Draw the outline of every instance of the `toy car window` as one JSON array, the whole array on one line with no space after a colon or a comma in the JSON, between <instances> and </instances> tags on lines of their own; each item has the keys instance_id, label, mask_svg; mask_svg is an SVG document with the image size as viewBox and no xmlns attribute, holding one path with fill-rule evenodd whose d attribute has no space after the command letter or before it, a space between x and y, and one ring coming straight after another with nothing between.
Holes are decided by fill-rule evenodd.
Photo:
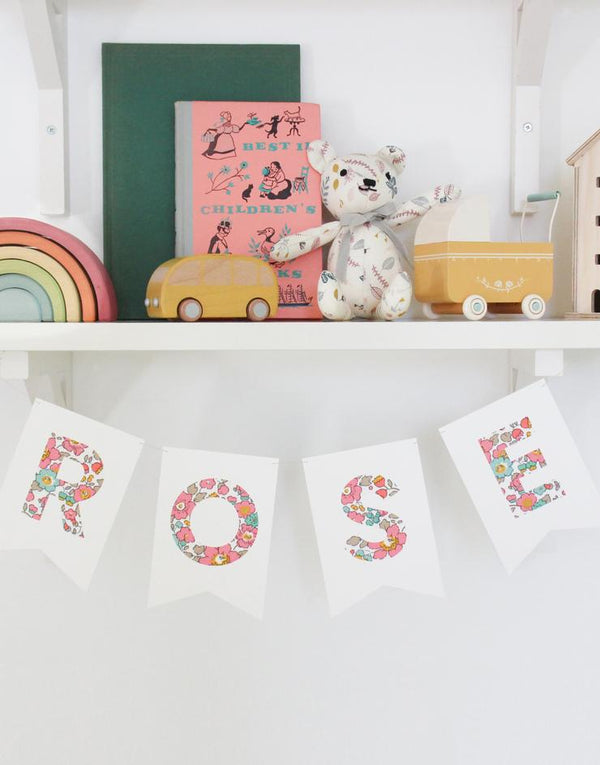
<instances>
[{"instance_id":1,"label":"toy car window","mask_svg":"<svg viewBox=\"0 0 600 765\"><path fill-rule=\"evenodd\" d=\"M260 267L260 285L267 287L273 286L274 280L274 271L270 267L264 268Z\"/></svg>"},{"instance_id":2,"label":"toy car window","mask_svg":"<svg viewBox=\"0 0 600 765\"><path fill-rule=\"evenodd\" d=\"M169 271L169 267L165 265L162 265L156 269L152 275L151 281L156 282L160 282L164 280L167 275Z\"/></svg>"},{"instance_id":3,"label":"toy car window","mask_svg":"<svg viewBox=\"0 0 600 765\"><path fill-rule=\"evenodd\" d=\"M227 259L222 260L209 260L205 263L203 283L207 285L226 285L231 284L232 277L231 270L231 262Z\"/></svg>"},{"instance_id":4,"label":"toy car window","mask_svg":"<svg viewBox=\"0 0 600 765\"><path fill-rule=\"evenodd\" d=\"M256 284L257 280L257 265L254 261L254 259L248 258L248 260L236 260L233 265L233 280L235 285L247 286Z\"/></svg>"},{"instance_id":5,"label":"toy car window","mask_svg":"<svg viewBox=\"0 0 600 765\"><path fill-rule=\"evenodd\" d=\"M183 263L176 268L170 281L171 285L182 284L200 284L202 275L201 270L201 263L196 260Z\"/></svg>"}]
</instances>

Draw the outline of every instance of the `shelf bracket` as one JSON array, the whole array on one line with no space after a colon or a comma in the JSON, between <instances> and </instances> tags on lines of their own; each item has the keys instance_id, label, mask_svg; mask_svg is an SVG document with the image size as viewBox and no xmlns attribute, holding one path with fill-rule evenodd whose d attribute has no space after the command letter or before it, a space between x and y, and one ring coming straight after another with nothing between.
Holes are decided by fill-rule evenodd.
<instances>
[{"instance_id":1,"label":"shelf bracket","mask_svg":"<svg viewBox=\"0 0 600 765\"><path fill-rule=\"evenodd\" d=\"M536 378L562 376L564 372L564 351L559 349L545 349L543 350L511 350L510 355L511 385L511 392L533 382Z\"/></svg>"},{"instance_id":2,"label":"shelf bracket","mask_svg":"<svg viewBox=\"0 0 600 765\"><path fill-rule=\"evenodd\" d=\"M72 354L68 352L30 353L26 351L0 351L0 380L19 380L24 381L31 400L39 398L63 407L70 407L72 402Z\"/></svg>"},{"instance_id":3,"label":"shelf bracket","mask_svg":"<svg viewBox=\"0 0 600 765\"><path fill-rule=\"evenodd\" d=\"M528 194L540 192L541 105L541 84L554 7L554 0L515 0L515 26L513 59L511 153L511 210L513 214L522 213Z\"/></svg>"},{"instance_id":4,"label":"shelf bracket","mask_svg":"<svg viewBox=\"0 0 600 765\"><path fill-rule=\"evenodd\" d=\"M31 354L31 365L29 378L27 382L27 389L32 401L38 398L62 407L72 408L73 367L73 354L69 352L41 352Z\"/></svg>"},{"instance_id":5,"label":"shelf bracket","mask_svg":"<svg viewBox=\"0 0 600 765\"><path fill-rule=\"evenodd\" d=\"M48 215L63 215L66 211L66 158L67 154L65 100L66 68L66 20L67 0L20 0L37 83L39 114L38 124L40 169L40 213Z\"/></svg>"}]
</instances>

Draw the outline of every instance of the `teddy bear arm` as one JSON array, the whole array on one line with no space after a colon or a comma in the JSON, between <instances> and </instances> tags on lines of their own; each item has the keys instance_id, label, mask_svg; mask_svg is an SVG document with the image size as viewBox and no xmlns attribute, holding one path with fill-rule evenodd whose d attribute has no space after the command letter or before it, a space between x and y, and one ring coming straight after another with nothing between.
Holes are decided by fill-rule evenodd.
<instances>
[{"instance_id":1,"label":"teddy bear arm","mask_svg":"<svg viewBox=\"0 0 600 765\"><path fill-rule=\"evenodd\" d=\"M332 241L340 230L340 223L336 220L317 227L284 237L275 244L270 252L269 259L274 262L286 262L317 249L322 246Z\"/></svg>"},{"instance_id":2,"label":"teddy bear arm","mask_svg":"<svg viewBox=\"0 0 600 765\"><path fill-rule=\"evenodd\" d=\"M439 203L444 203L456 199L460 196L460 189L452 185L437 186L432 190L410 200L404 203L388 221L392 226L396 227L401 225L423 215L435 205Z\"/></svg>"}]
</instances>

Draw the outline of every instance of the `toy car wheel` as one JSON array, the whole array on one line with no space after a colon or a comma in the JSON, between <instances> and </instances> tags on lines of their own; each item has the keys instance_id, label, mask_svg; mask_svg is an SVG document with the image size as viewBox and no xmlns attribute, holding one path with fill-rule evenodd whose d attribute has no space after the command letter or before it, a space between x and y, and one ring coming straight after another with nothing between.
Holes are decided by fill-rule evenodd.
<instances>
[{"instance_id":1,"label":"toy car wheel","mask_svg":"<svg viewBox=\"0 0 600 765\"><path fill-rule=\"evenodd\" d=\"M270 314L270 306L266 300L260 298L256 298L251 300L247 307L246 311L248 319L252 321L261 321L267 318Z\"/></svg>"},{"instance_id":2,"label":"toy car wheel","mask_svg":"<svg viewBox=\"0 0 600 765\"><path fill-rule=\"evenodd\" d=\"M192 298L188 298L180 302L178 306L177 313L180 320L190 322L198 321L202 317L203 309L200 302Z\"/></svg>"},{"instance_id":3,"label":"toy car wheel","mask_svg":"<svg viewBox=\"0 0 600 765\"><path fill-rule=\"evenodd\" d=\"M421 306L423 314L427 319L434 320L439 318L439 314L434 311L431 303L422 303Z\"/></svg>"},{"instance_id":4,"label":"toy car wheel","mask_svg":"<svg viewBox=\"0 0 600 765\"><path fill-rule=\"evenodd\" d=\"M462 310L465 317L470 320L479 320L483 318L487 312L487 303L485 299L478 295L469 295L464 301L462 305Z\"/></svg>"},{"instance_id":5,"label":"toy car wheel","mask_svg":"<svg viewBox=\"0 0 600 765\"><path fill-rule=\"evenodd\" d=\"M539 319L544 315L546 307L545 301L537 294L526 295L521 304L522 312L528 319Z\"/></svg>"}]
</instances>

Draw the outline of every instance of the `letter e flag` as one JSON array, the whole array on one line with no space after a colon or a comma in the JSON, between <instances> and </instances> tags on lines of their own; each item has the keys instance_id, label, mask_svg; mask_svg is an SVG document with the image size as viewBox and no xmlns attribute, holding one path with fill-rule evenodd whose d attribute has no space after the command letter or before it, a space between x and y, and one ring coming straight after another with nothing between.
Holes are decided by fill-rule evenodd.
<instances>
[{"instance_id":1,"label":"letter e flag","mask_svg":"<svg viewBox=\"0 0 600 765\"><path fill-rule=\"evenodd\" d=\"M574 441L546 383L543 379L440 429L442 437L505 567L510 573L516 568L550 530L600 526L600 497L582 460Z\"/></svg>"}]
</instances>

